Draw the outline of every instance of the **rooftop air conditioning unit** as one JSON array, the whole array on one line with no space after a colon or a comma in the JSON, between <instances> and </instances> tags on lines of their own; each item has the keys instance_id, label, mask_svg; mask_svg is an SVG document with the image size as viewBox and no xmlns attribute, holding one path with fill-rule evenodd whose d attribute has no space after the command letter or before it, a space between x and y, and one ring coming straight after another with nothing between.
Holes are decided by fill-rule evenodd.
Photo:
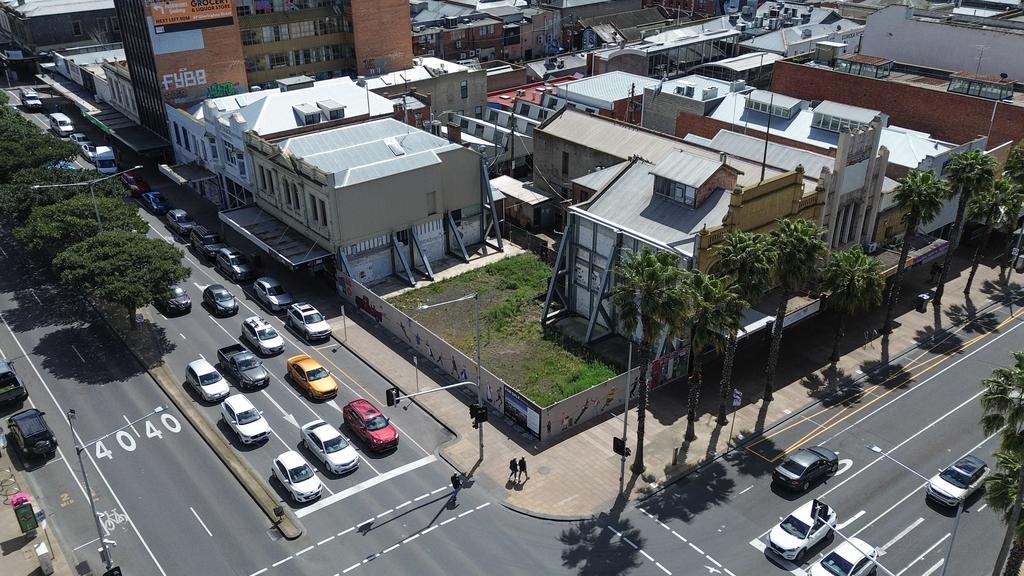
<instances>
[{"instance_id":1,"label":"rooftop air conditioning unit","mask_svg":"<svg viewBox=\"0 0 1024 576\"><path fill-rule=\"evenodd\" d=\"M809 28L805 28L801 30L801 38L806 39L810 38L812 35L812 30Z\"/></svg>"},{"instance_id":2,"label":"rooftop air conditioning unit","mask_svg":"<svg viewBox=\"0 0 1024 576\"><path fill-rule=\"evenodd\" d=\"M419 25L414 28L415 33L416 32L422 32L424 31L426 27L423 25Z\"/></svg>"},{"instance_id":3,"label":"rooftop air conditioning unit","mask_svg":"<svg viewBox=\"0 0 1024 576\"><path fill-rule=\"evenodd\" d=\"M747 5L743 5L741 9L741 13L745 16L751 16L753 12L751 6Z\"/></svg>"},{"instance_id":4,"label":"rooftop air conditioning unit","mask_svg":"<svg viewBox=\"0 0 1024 576\"><path fill-rule=\"evenodd\" d=\"M457 18L451 17L445 17L442 22L443 28L456 28L458 23Z\"/></svg>"},{"instance_id":5,"label":"rooftop air conditioning unit","mask_svg":"<svg viewBox=\"0 0 1024 576\"><path fill-rule=\"evenodd\" d=\"M704 101L716 98L718 94L718 87L711 86L705 87L702 91L702 95L701 100Z\"/></svg>"},{"instance_id":6,"label":"rooftop air conditioning unit","mask_svg":"<svg viewBox=\"0 0 1024 576\"><path fill-rule=\"evenodd\" d=\"M745 80L741 79L737 79L732 82L730 86L730 92L743 92L746 88L746 84Z\"/></svg>"},{"instance_id":7,"label":"rooftop air conditioning unit","mask_svg":"<svg viewBox=\"0 0 1024 576\"><path fill-rule=\"evenodd\" d=\"M524 89L518 89L517 92L517 96L522 97L524 97L526 94L526 90Z\"/></svg>"}]
</instances>

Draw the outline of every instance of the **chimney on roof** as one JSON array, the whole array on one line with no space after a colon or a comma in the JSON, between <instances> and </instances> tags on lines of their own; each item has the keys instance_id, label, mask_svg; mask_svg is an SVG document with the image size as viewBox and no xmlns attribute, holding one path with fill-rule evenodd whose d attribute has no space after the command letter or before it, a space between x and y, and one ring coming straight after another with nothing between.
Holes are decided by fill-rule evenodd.
<instances>
[{"instance_id":1,"label":"chimney on roof","mask_svg":"<svg viewBox=\"0 0 1024 576\"><path fill-rule=\"evenodd\" d=\"M449 142L462 145L461 131L461 127L458 123L454 122L450 122L447 126L447 135Z\"/></svg>"},{"instance_id":2,"label":"chimney on roof","mask_svg":"<svg viewBox=\"0 0 1024 576\"><path fill-rule=\"evenodd\" d=\"M727 153L723 151L724 152L720 152L720 160L722 164L728 165L728 159L729 157Z\"/></svg>"}]
</instances>

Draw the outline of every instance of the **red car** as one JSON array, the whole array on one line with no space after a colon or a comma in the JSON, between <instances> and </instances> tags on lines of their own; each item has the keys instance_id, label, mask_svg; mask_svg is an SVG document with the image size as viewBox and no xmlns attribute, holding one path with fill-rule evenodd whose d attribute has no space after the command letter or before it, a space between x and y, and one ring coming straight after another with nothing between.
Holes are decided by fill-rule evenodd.
<instances>
[{"instance_id":1,"label":"red car","mask_svg":"<svg viewBox=\"0 0 1024 576\"><path fill-rule=\"evenodd\" d=\"M368 401L364 399L357 399L345 406L343 410L344 422L352 432L361 438L371 450L379 452L397 448L398 444L398 434L396 429L382 413Z\"/></svg>"},{"instance_id":2,"label":"red car","mask_svg":"<svg viewBox=\"0 0 1024 576\"><path fill-rule=\"evenodd\" d=\"M142 179L141 175L133 171L124 173L120 177L122 182L130 192L133 197L139 197L144 193L150 191L148 184Z\"/></svg>"}]
</instances>

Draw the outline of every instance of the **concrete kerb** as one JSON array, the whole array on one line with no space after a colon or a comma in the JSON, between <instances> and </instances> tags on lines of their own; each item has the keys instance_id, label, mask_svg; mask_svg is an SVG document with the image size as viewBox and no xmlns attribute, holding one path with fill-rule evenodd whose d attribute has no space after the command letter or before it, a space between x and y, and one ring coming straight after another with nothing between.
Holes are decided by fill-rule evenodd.
<instances>
[{"instance_id":1,"label":"concrete kerb","mask_svg":"<svg viewBox=\"0 0 1024 576\"><path fill-rule=\"evenodd\" d=\"M118 337L139 363L169 398L246 491L284 538L294 540L302 536L304 528L291 510L283 506L283 516L278 517L273 510L280 504L267 485L259 479L253 468L240 459L223 438L196 409L181 387L176 385L173 375L162 359L160 364L153 368L148 368L145 362L121 334L109 321L99 308L87 300L88 304Z\"/></svg>"},{"instance_id":2,"label":"concrete kerb","mask_svg":"<svg viewBox=\"0 0 1024 576\"><path fill-rule=\"evenodd\" d=\"M754 440L798 417L804 412L829 400L841 398L841 393L837 392L825 397L811 401L795 411L754 435L734 444L733 447L704 462L687 468L666 479L656 490L635 499L639 503L651 498L690 475L701 471L708 466L738 451ZM888 366L925 345L931 344L937 337L933 337L927 341L916 343L891 358ZM877 366L855 379L851 383L857 384L867 379L887 366ZM980 313L998 305L1007 306L996 301L992 301L976 311ZM1024 301L1024 296L1008 304L1012 306ZM941 333L945 338L951 332L947 329ZM968 321L953 325L959 327Z\"/></svg>"}]
</instances>

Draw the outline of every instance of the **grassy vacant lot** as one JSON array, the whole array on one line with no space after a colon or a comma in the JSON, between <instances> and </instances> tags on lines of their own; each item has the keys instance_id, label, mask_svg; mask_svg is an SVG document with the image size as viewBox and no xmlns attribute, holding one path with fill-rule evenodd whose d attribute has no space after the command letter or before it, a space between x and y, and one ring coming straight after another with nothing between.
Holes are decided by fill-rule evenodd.
<instances>
[{"instance_id":1,"label":"grassy vacant lot","mask_svg":"<svg viewBox=\"0 0 1024 576\"><path fill-rule=\"evenodd\" d=\"M475 357L475 320L472 300L424 311L415 311L416 305L434 303L452 299L474 292L480 295L481 317L482 365L493 373L515 387L543 408L616 375L611 368L599 362L585 360L564 349L556 341L545 339L540 324L543 301L551 268L533 255L523 254L504 259L498 262L393 298L390 302L457 347L471 358Z\"/></svg>"}]
</instances>

